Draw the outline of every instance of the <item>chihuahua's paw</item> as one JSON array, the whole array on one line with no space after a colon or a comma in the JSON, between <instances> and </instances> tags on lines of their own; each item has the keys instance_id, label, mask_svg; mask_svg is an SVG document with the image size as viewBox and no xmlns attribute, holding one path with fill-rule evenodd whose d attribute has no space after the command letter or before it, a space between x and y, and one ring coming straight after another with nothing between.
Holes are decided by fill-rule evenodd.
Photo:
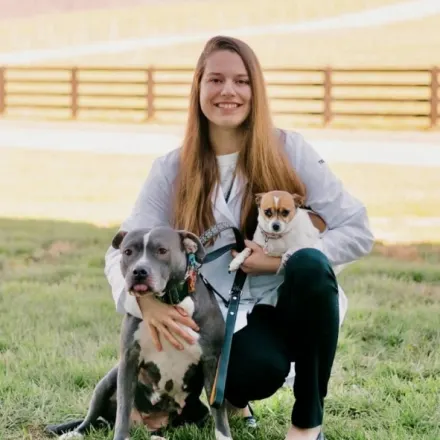
<instances>
[{"instance_id":1,"label":"chihuahua's paw","mask_svg":"<svg viewBox=\"0 0 440 440\"><path fill-rule=\"evenodd\" d=\"M238 258L238 255L237 257L233 259L229 265L228 272L231 273L236 271L237 270L238 270L242 263L241 259Z\"/></svg>"}]
</instances>

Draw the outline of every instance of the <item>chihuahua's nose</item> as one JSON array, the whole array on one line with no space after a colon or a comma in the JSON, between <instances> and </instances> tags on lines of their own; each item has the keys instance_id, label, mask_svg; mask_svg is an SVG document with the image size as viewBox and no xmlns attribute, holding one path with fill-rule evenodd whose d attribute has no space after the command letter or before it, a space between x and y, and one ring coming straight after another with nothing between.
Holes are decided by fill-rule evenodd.
<instances>
[{"instance_id":1,"label":"chihuahua's nose","mask_svg":"<svg viewBox=\"0 0 440 440\"><path fill-rule=\"evenodd\" d=\"M133 271L133 275L140 278L143 277L147 277L148 274L146 270L142 268L135 268Z\"/></svg>"},{"instance_id":2,"label":"chihuahua's nose","mask_svg":"<svg viewBox=\"0 0 440 440\"><path fill-rule=\"evenodd\" d=\"M276 222L276 224L275 222L272 226L272 229L276 232L278 232L280 229L280 224Z\"/></svg>"}]
</instances>

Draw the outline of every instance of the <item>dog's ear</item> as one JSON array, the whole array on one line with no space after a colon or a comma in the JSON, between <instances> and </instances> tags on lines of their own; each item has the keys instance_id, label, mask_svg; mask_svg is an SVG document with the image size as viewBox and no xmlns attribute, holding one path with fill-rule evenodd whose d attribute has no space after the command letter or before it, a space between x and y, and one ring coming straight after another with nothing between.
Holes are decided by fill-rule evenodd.
<instances>
[{"instance_id":1,"label":"dog's ear","mask_svg":"<svg viewBox=\"0 0 440 440\"><path fill-rule=\"evenodd\" d=\"M302 196L298 194L292 194L293 200L295 204L295 207L299 207L303 205L305 201L305 198Z\"/></svg>"},{"instance_id":2,"label":"dog's ear","mask_svg":"<svg viewBox=\"0 0 440 440\"><path fill-rule=\"evenodd\" d=\"M262 198L265 194L264 192L262 193L257 193L255 196L255 204L256 202L257 206L259 206Z\"/></svg>"},{"instance_id":3,"label":"dog's ear","mask_svg":"<svg viewBox=\"0 0 440 440\"><path fill-rule=\"evenodd\" d=\"M125 236L126 234L127 236L127 231L118 231L118 232L114 237L112 241L112 244L113 248L118 249L119 249L122 242Z\"/></svg>"},{"instance_id":4,"label":"dog's ear","mask_svg":"<svg viewBox=\"0 0 440 440\"><path fill-rule=\"evenodd\" d=\"M205 249L200 240L196 235L188 231L180 230L176 232L178 232L181 238L182 247L186 253L195 253L196 259L198 263L202 263L205 257L206 253ZM193 249L196 247L198 249Z\"/></svg>"}]
</instances>

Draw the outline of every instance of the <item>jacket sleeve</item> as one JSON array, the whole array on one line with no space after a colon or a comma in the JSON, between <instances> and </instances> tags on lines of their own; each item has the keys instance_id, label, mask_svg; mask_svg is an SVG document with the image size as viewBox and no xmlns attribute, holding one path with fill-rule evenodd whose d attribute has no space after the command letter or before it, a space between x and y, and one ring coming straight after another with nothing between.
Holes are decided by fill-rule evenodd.
<instances>
[{"instance_id":1,"label":"jacket sleeve","mask_svg":"<svg viewBox=\"0 0 440 440\"><path fill-rule=\"evenodd\" d=\"M143 184L135 202L131 213L122 224L118 230L128 231L139 228L151 228L157 226L170 226L170 208L171 186L166 177L162 157L153 162L150 173ZM105 266L104 273L110 285L116 308L119 313L129 313L139 318L142 317L140 309L135 297L128 294L125 290L125 282L121 272L120 265L121 255L119 250L110 246L105 255Z\"/></svg>"},{"instance_id":2,"label":"jacket sleeve","mask_svg":"<svg viewBox=\"0 0 440 440\"><path fill-rule=\"evenodd\" d=\"M307 193L306 200L306 205L321 216L327 224L327 229L320 236L314 247L322 251L328 258L336 273L340 271L344 265L354 261L368 254L373 247L374 239L369 223L366 207L346 190L341 182L334 174L320 155L299 135L295 133L290 133L287 143L287 152L297 172L305 185ZM284 254L280 268L281 274L287 260L295 250L291 249Z\"/></svg>"}]
</instances>

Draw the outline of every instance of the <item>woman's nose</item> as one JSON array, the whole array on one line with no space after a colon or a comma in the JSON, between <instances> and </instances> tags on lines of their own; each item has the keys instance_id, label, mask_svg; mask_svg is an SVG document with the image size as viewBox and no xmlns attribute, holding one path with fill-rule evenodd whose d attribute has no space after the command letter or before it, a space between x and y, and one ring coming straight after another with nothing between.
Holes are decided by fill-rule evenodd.
<instances>
[{"instance_id":1,"label":"woman's nose","mask_svg":"<svg viewBox=\"0 0 440 440\"><path fill-rule=\"evenodd\" d=\"M234 85L232 81L226 80L228 81L225 81L221 92L222 96L231 96L235 95L235 90Z\"/></svg>"}]
</instances>

